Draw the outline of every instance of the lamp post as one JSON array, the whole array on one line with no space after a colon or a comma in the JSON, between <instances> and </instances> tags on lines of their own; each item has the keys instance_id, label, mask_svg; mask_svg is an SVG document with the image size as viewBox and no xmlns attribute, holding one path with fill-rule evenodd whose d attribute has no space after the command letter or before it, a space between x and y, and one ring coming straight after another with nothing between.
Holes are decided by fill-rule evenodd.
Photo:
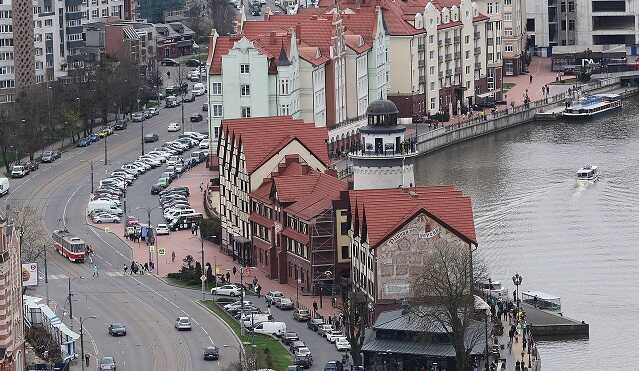
<instances>
[{"instance_id":1,"label":"lamp post","mask_svg":"<svg viewBox=\"0 0 639 371\"><path fill-rule=\"evenodd\" d=\"M200 278L201 280L201 288L202 300L206 299L205 298L206 282L206 274L204 270L204 247L203 242L204 236L202 235L202 231L199 227L200 231L201 251L201 273L202 273ZM210 237L216 238L216 236L212 236Z\"/></svg>"},{"instance_id":2,"label":"lamp post","mask_svg":"<svg viewBox=\"0 0 639 371\"><path fill-rule=\"evenodd\" d=\"M299 286L301 283L301 279L299 278L297 279L296 290L296 308L299 308Z\"/></svg>"},{"instance_id":3,"label":"lamp post","mask_svg":"<svg viewBox=\"0 0 639 371\"><path fill-rule=\"evenodd\" d=\"M151 214L153 210L160 209L159 205L155 207L148 208L142 207L138 207L134 210L138 210L138 209L146 211L147 215L148 226L152 231L153 229L151 223ZM152 259L151 252L149 248L148 250L148 262L151 263ZM146 241L147 241L148 244L148 238Z\"/></svg>"},{"instance_id":4,"label":"lamp post","mask_svg":"<svg viewBox=\"0 0 639 371\"><path fill-rule=\"evenodd\" d=\"M519 273L515 273L515 274L512 278L513 283L516 287L516 296L515 300L518 308L519 308L520 304L518 288L520 284L521 285L523 278Z\"/></svg>"},{"instance_id":5,"label":"lamp post","mask_svg":"<svg viewBox=\"0 0 639 371\"><path fill-rule=\"evenodd\" d=\"M84 371L85 369L85 356L84 352L83 331L83 324L85 320L90 319L96 319L97 317L92 315L85 318L80 317L80 335L81 355L81 370Z\"/></svg>"}]
</instances>

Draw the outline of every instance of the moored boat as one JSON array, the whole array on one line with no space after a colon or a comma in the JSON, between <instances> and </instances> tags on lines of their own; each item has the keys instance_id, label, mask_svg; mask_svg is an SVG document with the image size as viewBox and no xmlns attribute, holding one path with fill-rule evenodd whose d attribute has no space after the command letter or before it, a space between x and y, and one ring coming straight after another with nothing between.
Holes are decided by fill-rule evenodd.
<instances>
[{"instance_id":1,"label":"moored boat","mask_svg":"<svg viewBox=\"0 0 639 371\"><path fill-rule=\"evenodd\" d=\"M586 118L605 113L614 110L622 108L622 97L617 94L595 94L597 95L586 96L578 100L573 104L568 106L564 111L562 115L568 118Z\"/></svg>"}]
</instances>

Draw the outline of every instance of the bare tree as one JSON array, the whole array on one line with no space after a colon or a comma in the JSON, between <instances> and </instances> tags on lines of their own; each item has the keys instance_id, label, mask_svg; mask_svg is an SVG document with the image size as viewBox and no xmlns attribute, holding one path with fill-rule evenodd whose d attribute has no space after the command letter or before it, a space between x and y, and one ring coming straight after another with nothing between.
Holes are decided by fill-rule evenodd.
<instances>
[{"instance_id":1,"label":"bare tree","mask_svg":"<svg viewBox=\"0 0 639 371\"><path fill-rule=\"evenodd\" d=\"M20 210L16 212L15 219L15 225L21 236L21 259L23 263L28 263L37 261L43 253L49 241L47 233L37 209L29 206L25 206Z\"/></svg>"},{"instance_id":2,"label":"bare tree","mask_svg":"<svg viewBox=\"0 0 639 371\"><path fill-rule=\"evenodd\" d=\"M469 369L471 351L484 339L484 329L479 324L475 308L473 293L473 288L478 281L485 277L486 270L484 265L474 261L471 251L450 243L441 243L426 251L425 266L412 284L412 290L413 302L411 306L412 313L416 314L416 319L434 324L447 332L451 342L455 348L457 371L465 371Z\"/></svg>"},{"instance_id":3,"label":"bare tree","mask_svg":"<svg viewBox=\"0 0 639 371\"><path fill-rule=\"evenodd\" d=\"M206 7L209 17L212 22L212 27L215 28L220 35L228 35L234 33L237 15L237 11L233 5L227 0L207 0Z\"/></svg>"},{"instance_id":4,"label":"bare tree","mask_svg":"<svg viewBox=\"0 0 639 371\"><path fill-rule=\"evenodd\" d=\"M343 290L342 303L338 308L342 316L343 326L344 332L351 346L350 352L354 367L362 365L361 351L365 337L365 330L369 323L369 312L367 296L363 293L359 291L353 292L354 291Z\"/></svg>"},{"instance_id":5,"label":"bare tree","mask_svg":"<svg viewBox=\"0 0 639 371\"><path fill-rule=\"evenodd\" d=\"M11 150L15 145L16 141L15 134L15 127L13 119L12 121L11 110L10 112L11 107L3 107L4 109L0 110L0 152L3 159L4 165L7 173L11 172L10 171L10 161L9 159L12 155Z\"/></svg>"}]
</instances>

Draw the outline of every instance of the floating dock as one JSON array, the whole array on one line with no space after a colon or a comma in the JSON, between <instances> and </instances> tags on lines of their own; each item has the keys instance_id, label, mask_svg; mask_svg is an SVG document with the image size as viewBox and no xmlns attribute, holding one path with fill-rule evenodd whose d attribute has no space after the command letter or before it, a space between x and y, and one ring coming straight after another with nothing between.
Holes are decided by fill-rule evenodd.
<instances>
[{"instance_id":1,"label":"floating dock","mask_svg":"<svg viewBox=\"0 0 639 371\"><path fill-rule=\"evenodd\" d=\"M557 337L566 337L585 338L589 337L589 325L583 321L576 320L551 312L536 308L532 305L525 303L521 303L521 307L525 310L527 320L531 327L535 339L539 339Z\"/></svg>"}]
</instances>

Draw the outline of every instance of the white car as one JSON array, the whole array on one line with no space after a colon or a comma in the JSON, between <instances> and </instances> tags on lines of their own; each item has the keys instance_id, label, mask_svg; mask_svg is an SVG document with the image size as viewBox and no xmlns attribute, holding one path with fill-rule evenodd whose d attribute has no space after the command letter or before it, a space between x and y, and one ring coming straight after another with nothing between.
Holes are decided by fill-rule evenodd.
<instances>
[{"instance_id":1,"label":"white car","mask_svg":"<svg viewBox=\"0 0 639 371\"><path fill-rule=\"evenodd\" d=\"M232 303L224 305L223 308L224 309L228 311L229 310L236 308L240 308L241 306L241 300L240 302L239 300ZM244 306L248 306L252 305L251 301L244 300ZM229 285L227 286L232 286L236 287L233 285Z\"/></svg>"},{"instance_id":2,"label":"white car","mask_svg":"<svg viewBox=\"0 0 639 371\"><path fill-rule=\"evenodd\" d=\"M170 233L169 230L168 226L165 224L158 224L156 227L156 235L167 235Z\"/></svg>"},{"instance_id":3,"label":"white car","mask_svg":"<svg viewBox=\"0 0 639 371\"><path fill-rule=\"evenodd\" d=\"M209 147L209 142L207 140L203 140L199 143L198 147L201 149L208 149Z\"/></svg>"},{"instance_id":4,"label":"white car","mask_svg":"<svg viewBox=\"0 0 639 371\"><path fill-rule=\"evenodd\" d=\"M191 330L191 322L189 317L182 316L177 318L175 323L175 327L178 331L183 330Z\"/></svg>"},{"instance_id":5,"label":"white car","mask_svg":"<svg viewBox=\"0 0 639 371\"><path fill-rule=\"evenodd\" d=\"M206 90L203 84L201 83L196 83L193 88L191 92L197 96L199 96L204 95L206 92Z\"/></svg>"},{"instance_id":6,"label":"white car","mask_svg":"<svg viewBox=\"0 0 639 371\"><path fill-rule=\"evenodd\" d=\"M180 124L176 123L170 123L167 128L168 132L176 132L180 130L181 128Z\"/></svg>"},{"instance_id":7,"label":"white car","mask_svg":"<svg viewBox=\"0 0 639 371\"><path fill-rule=\"evenodd\" d=\"M337 351L350 351L351 347L351 346L346 337L340 337L335 339L335 344Z\"/></svg>"},{"instance_id":8,"label":"white car","mask_svg":"<svg viewBox=\"0 0 639 371\"><path fill-rule=\"evenodd\" d=\"M340 337L344 337L344 335L341 331L335 330L330 330L325 333L325 337L326 337L328 341L332 343L336 341L336 339Z\"/></svg>"},{"instance_id":9,"label":"white car","mask_svg":"<svg viewBox=\"0 0 639 371\"><path fill-rule=\"evenodd\" d=\"M98 224L103 223L118 223L120 222L120 218L115 215L109 214L97 214L93 216L93 221Z\"/></svg>"},{"instance_id":10,"label":"white car","mask_svg":"<svg viewBox=\"0 0 639 371\"><path fill-rule=\"evenodd\" d=\"M187 131L183 133L185 134L183 135L187 135L195 139L201 140L206 139L208 139L208 135L196 132L188 131Z\"/></svg>"},{"instance_id":11,"label":"white car","mask_svg":"<svg viewBox=\"0 0 639 371\"><path fill-rule=\"evenodd\" d=\"M241 289L233 285L225 285L223 286L211 289L211 294L216 295L222 295L234 297L242 295L241 294Z\"/></svg>"}]
</instances>

